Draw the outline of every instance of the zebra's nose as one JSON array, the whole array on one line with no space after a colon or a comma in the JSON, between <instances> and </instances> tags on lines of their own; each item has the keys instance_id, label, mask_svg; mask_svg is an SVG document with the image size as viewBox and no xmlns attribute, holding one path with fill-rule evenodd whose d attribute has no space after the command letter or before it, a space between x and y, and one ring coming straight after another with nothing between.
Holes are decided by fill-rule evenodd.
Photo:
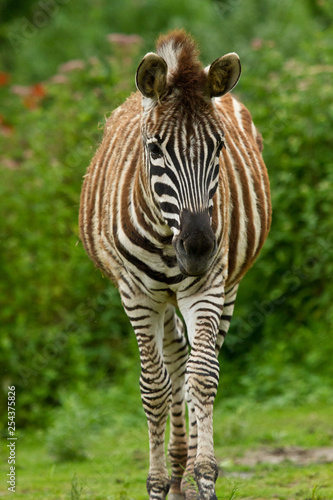
<instances>
[{"instance_id":1,"label":"zebra's nose","mask_svg":"<svg viewBox=\"0 0 333 500\"><path fill-rule=\"evenodd\" d=\"M181 230L179 234L175 239L174 243L179 267L182 273L186 275L197 276L204 274L207 270L211 262L212 257L214 256L217 250L217 244L215 235L211 227L210 220L208 212L194 213L187 211L183 211L181 218Z\"/></svg>"}]
</instances>

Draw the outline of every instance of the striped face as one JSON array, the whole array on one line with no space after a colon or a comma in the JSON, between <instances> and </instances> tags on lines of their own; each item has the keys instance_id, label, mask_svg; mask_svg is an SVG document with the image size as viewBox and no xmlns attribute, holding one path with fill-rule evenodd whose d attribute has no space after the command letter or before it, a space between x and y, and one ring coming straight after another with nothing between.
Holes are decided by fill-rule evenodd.
<instances>
[{"instance_id":1,"label":"striped face","mask_svg":"<svg viewBox=\"0 0 333 500\"><path fill-rule=\"evenodd\" d=\"M157 53L150 52L143 58L136 72L136 85L142 96L142 132L145 149L145 161L148 168L148 177L155 202L158 206L164 219L174 233L173 242L179 268L184 275L199 276L205 274L209 268L216 252L216 238L211 226L213 207L213 197L218 185L219 173L219 155L224 142L223 129L214 106L212 99L226 95L237 83L241 70L238 56L233 53L221 57L204 69L197 58L197 51L194 43L180 33L173 39L161 38L158 44Z\"/></svg>"},{"instance_id":2,"label":"striped face","mask_svg":"<svg viewBox=\"0 0 333 500\"><path fill-rule=\"evenodd\" d=\"M191 115L191 121L186 119L186 115L178 112L179 119L164 118L161 127L145 127L143 134L145 150L145 156L151 187L151 191L165 221L169 226L174 235L173 241L180 270L184 275L200 275L205 273L216 251L216 240L211 225L211 221L213 206L213 197L217 189L219 177L219 156L224 143L222 128L206 116L192 120L195 115L192 110Z\"/></svg>"}]
</instances>

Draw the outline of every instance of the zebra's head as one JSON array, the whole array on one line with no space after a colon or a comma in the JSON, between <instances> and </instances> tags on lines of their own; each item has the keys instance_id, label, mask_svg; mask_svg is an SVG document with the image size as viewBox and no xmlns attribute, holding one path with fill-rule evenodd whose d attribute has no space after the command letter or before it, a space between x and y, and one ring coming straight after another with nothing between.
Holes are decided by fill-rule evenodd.
<instances>
[{"instance_id":1,"label":"zebra's head","mask_svg":"<svg viewBox=\"0 0 333 500\"><path fill-rule=\"evenodd\" d=\"M197 276L203 275L209 267L217 249L216 236L212 228L212 218L214 199L219 180L219 156L224 143L223 125L214 105L214 98L222 96L231 90L236 84L240 75L240 64L238 56L234 53L223 56L204 70L198 59L198 52L192 39L182 31L177 31L159 39L156 53L148 53L139 65L136 76L136 85L142 96L142 135L144 146L144 158L147 175L154 200L160 211L163 219L169 226L173 234L173 242L180 270L184 275Z\"/></svg>"}]
</instances>

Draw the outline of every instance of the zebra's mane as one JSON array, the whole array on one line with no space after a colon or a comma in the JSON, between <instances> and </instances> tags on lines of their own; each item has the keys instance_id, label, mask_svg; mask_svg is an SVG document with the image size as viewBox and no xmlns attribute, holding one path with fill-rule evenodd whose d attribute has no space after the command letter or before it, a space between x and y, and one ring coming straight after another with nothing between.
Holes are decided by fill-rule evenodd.
<instances>
[{"instance_id":1,"label":"zebra's mane","mask_svg":"<svg viewBox=\"0 0 333 500\"><path fill-rule=\"evenodd\" d=\"M206 76L203 70L203 66L199 60L199 51L195 42L190 35L183 30L173 30L169 34L160 36L157 42L157 54L161 56L166 62L168 67L168 83L170 87L176 88L185 96L194 95L192 93L201 92L204 86L206 80Z\"/></svg>"}]
</instances>

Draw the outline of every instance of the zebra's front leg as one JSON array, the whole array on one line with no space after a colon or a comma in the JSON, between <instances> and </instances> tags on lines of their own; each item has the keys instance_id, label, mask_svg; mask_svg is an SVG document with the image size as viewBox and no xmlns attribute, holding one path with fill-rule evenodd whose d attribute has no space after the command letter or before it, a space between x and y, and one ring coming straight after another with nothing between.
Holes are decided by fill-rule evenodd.
<instances>
[{"instance_id":1,"label":"zebra's front leg","mask_svg":"<svg viewBox=\"0 0 333 500\"><path fill-rule=\"evenodd\" d=\"M168 448L168 452L172 470L171 485L169 495L169 500L176 500L184 498L180 490L182 476L186 467L187 455L187 445L185 410L185 374L186 364L188 357L188 346L186 338L183 331L183 326L176 314L174 306L168 306L165 314L164 329L164 338L163 349L164 361L168 370L172 383L172 402L170 412L170 436Z\"/></svg>"},{"instance_id":2,"label":"zebra's front leg","mask_svg":"<svg viewBox=\"0 0 333 500\"><path fill-rule=\"evenodd\" d=\"M148 424L150 453L150 464L147 482L147 489L150 500L164 500L170 488L170 481L166 465L165 448L165 430L167 417L170 409L172 397L172 388L170 376L163 361L163 325L164 311L157 310L150 304L131 307L125 307L127 313L134 328L138 343L140 354L141 368L140 385L142 401ZM143 304L142 300L138 299L137 303Z\"/></svg>"},{"instance_id":3,"label":"zebra's front leg","mask_svg":"<svg viewBox=\"0 0 333 500\"><path fill-rule=\"evenodd\" d=\"M181 486L181 490L184 494L186 500L197 500L197 488L194 482L194 467L197 454L197 423L195 409L193 401L186 387L186 400L188 409L189 429L188 454L186 465L186 469L183 475Z\"/></svg>"},{"instance_id":4,"label":"zebra's front leg","mask_svg":"<svg viewBox=\"0 0 333 500\"><path fill-rule=\"evenodd\" d=\"M183 484L183 488L186 495L186 499L217 500L215 489L215 484L218 474L218 467L214 454L213 431L213 406L217 390L219 375L219 365L215 354L216 341L224 297L222 284L218 292L216 286L212 296L207 295L198 300L198 296L178 302L188 329L188 334L192 349L188 361L186 369L186 384L187 398L190 403L190 418L194 417L191 413L191 407L194 408L197 432L197 447L194 463L194 475L199 496L195 496L193 489L187 493L188 484ZM191 449L189 449L189 456L187 469L189 473L193 465L191 461ZM195 425L192 430L195 432ZM192 440L196 439L195 434Z\"/></svg>"},{"instance_id":5,"label":"zebra's front leg","mask_svg":"<svg viewBox=\"0 0 333 500\"><path fill-rule=\"evenodd\" d=\"M186 384L188 388L189 396L193 402L197 424L197 452L194 466L195 478L198 487L200 500L217 500L215 493L215 484L218 474L218 467L214 454L213 431L213 404L215 399L219 377L219 365L215 353L215 340L212 342L210 338L210 334L201 333L193 344L191 354L187 365Z\"/></svg>"},{"instance_id":6,"label":"zebra's front leg","mask_svg":"<svg viewBox=\"0 0 333 500\"><path fill-rule=\"evenodd\" d=\"M147 418L149 433L150 457L150 466L147 481L147 489L150 500L164 500L169 490L170 482L166 466L165 449L165 428L167 418L171 404L172 390L170 377L164 364L156 343L150 336L140 334L138 340L140 349L141 367L140 386L143 405Z\"/></svg>"}]
</instances>

